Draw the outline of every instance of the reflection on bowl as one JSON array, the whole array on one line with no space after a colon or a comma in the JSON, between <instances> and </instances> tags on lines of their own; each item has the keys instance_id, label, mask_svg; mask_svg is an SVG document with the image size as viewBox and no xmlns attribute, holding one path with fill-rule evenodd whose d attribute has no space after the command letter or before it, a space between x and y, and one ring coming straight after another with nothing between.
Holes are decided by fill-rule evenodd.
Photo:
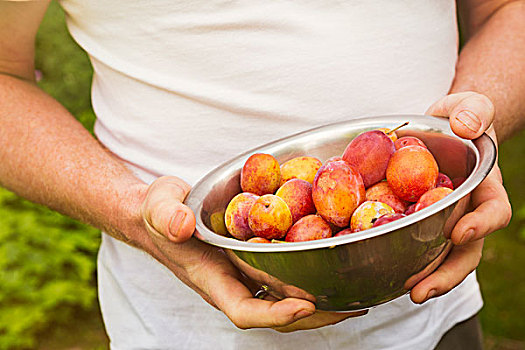
<instances>
[{"instance_id":1,"label":"reflection on bowl","mask_svg":"<svg viewBox=\"0 0 525 350\"><path fill-rule=\"evenodd\" d=\"M185 202L196 212L197 224L196 237L204 242L223 248L233 263L246 275L262 285L267 285L271 294L277 298L296 297L314 301L319 310L344 311L365 309L391 300L404 294L419 281L436 269L450 250L453 244L445 238L444 231L450 231L466 207L466 196L484 179L493 166L496 155L495 145L486 134L473 141L459 139L452 133L447 119L418 115L393 115L357 119L327 125L272 142L244 153L213 170L196 184ZM464 183L442 200L433 205L399 220L374 228L349 235L308 242L273 244L248 243L225 236L223 214L230 200L241 191L239 184L240 172L246 159L254 153L270 153L281 163L295 157L306 155L316 157L323 161L335 155L341 155L349 141L362 132L382 127L392 128L405 121L409 121L409 126L397 132L399 137L408 135L415 136L423 140L438 162L440 171L452 178L465 177Z\"/></svg>"}]
</instances>

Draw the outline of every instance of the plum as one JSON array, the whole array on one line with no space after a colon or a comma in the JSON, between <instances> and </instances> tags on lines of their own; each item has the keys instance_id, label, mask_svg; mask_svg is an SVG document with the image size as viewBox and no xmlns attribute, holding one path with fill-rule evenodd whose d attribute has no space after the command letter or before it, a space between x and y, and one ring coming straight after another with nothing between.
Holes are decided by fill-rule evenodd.
<instances>
[{"instance_id":1,"label":"plum","mask_svg":"<svg viewBox=\"0 0 525 350\"><path fill-rule=\"evenodd\" d=\"M433 204L442 199L449 194L453 192L453 190L447 187L437 187L432 189L431 189L422 195L419 199L415 206L415 211L421 210Z\"/></svg>"},{"instance_id":2,"label":"plum","mask_svg":"<svg viewBox=\"0 0 525 350\"><path fill-rule=\"evenodd\" d=\"M319 215L328 222L340 227L348 226L352 213L365 199L365 190L362 178L358 171L353 168L346 161L332 161L322 166L317 173L313 183L312 192L313 201Z\"/></svg>"},{"instance_id":3,"label":"plum","mask_svg":"<svg viewBox=\"0 0 525 350\"><path fill-rule=\"evenodd\" d=\"M372 186L366 190L366 200L371 201L376 201L385 203L389 205L397 213L404 213L409 203L399 198L392 190L386 181L382 181Z\"/></svg>"},{"instance_id":4,"label":"plum","mask_svg":"<svg viewBox=\"0 0 525 350\"><path fill-rule=\"evenodd\" d=\"M248 243L271 243L271 241L265 238L255 236L247 240Z\"/></svg>"},{"instance_id":5,"label":"plum","mask_svg":"<svg viewBox=\"0 0 525 350\"><path fill-rule=\"evenodd\" d=\"M279 163L272 155L261 153L257 153L249 157L245 163L241 171L240 181L241 189L245 192L250 192L261 196L267 194L274 194L280 185L281 181L281 175Z\"/></svg>"},{"instance_id":6,"label":"plum","mask_svg":"<svg viewBox=\"0 0 525 350\"><path fill-rule=\"evenodd\" d=\"M249 226L248 219L249 212L252 206L259 197L259 196L251 193L245 192L237 195L229 202L224 215L224 220L227 231L235 238L242 240L246 240L250 238L254 235Z\"/></svg>"},{"instance_id":7,"label":"plum","mask_svg":"<svg viewBox=\"0 0 525 350\"><path fill-rule=\"evenodd\" d=\"M284 237L289 229L292 225L292 215L290 210L285 202L281 197L271 194L266 194L258 198L251 207L248 214L248 223L250 228L256 236L265 238L269 240L274 239L279 239Z\"/></svg>"},{"instance_id":8,"label":"plum","mask_svg":"<svg viewBox=\"0 0 525 350\"><path fill-rule=\"evenodd\" d=\"M312 185L308 181L296 178L288 181L279 188L275 194L283 199L288 206L292 214L292 221L295 223L302 217L316 212L312 196Z\"/></svg>"},{"instance_id":9,"label":"plum","mask_svg":"<svg viewBox=\"0 0 525 350\"><path fill-rule=\"evenodd\" d=\"M391 189L401 199L412 202L417 201L421 195L430 189L435 187L439 171L437 163L432 154L426 148L415 145L411 145L398 149L392 156L388 165L386 173L386 178Z\"/></svg>"},{"instance_id":10,"label":"plum","mask_svg":"<svg viewBox=\"0 0 525 350\"><path fill-rule=\"evenodd\" d=\"M387 204L379 202L373 201L365 201L355 210L351 217L350 223L350 227L353 232L363 231L372 227L375 221L381 216L387 214L394 213L394 210Z\"/></svg>"},{"instance_id":11,"label":"plum","mask_svg":"<svg viewBox=\"0 0 525 350\"><path fill-rule=\"evenodd\" d=\"M329 224L319 215L309 215L302 218L293 225L288 232L285 238L286 242L296 242L316 240L326 238L332 237L332 231Z\"/></svg>"},{"instance_id":12,"label":"plum","mask_svg":"<svg viewBox=\"0 0 525 350\"><path fill-rule=\"evenodd\" d=\"M351 228L347 228L345 229L340 231L335 234L334 237L338 237L350 234L355 233Z\"/></svg>"},{"instance_id":13,"label":"plum","mask_svg":"<svg viewBox=\"0 0 525 350\"><path fill-rule=\"evenodd\" d=\"M314 157L305 156L303 157L297 157L289 160L284 163L280 166L281 176L281 186L288 181L295 178L300 179L313 183L314 177L318 170L322 166L322 162L318 159Z\"/></svg>"},{"instance_id":14,"label":"plum","mask_svg":"<svg viewBox=\"0 0 525 350\"><path fill-rule=\"evenodd\" d=\"M436 182L436 187L445 187L449 188L453 190L454 188L454 186L452 180L446 175L442 173L439 173Z\"/></svg>"},{"instance_id":15,"label":"plum","mask_svg":"<svg viewBox=\"0 0 525 350\"><path fill-rule=\"evenodd\" d=\"M390 158L395 151L394 142L383 132L379 130L370 130L359 135L350 142L343 153L342 158L357 170L361 174L365 188L367 188L385 178L386 171Z\"/></svg>"},{"instance_id":16,"label":"plum","mask_svg":"<svg viewBox=\"0 0 525 350\"><path fill-rule=\"evenodd\" d=\"M404 213L404 214L408 216L409 215L414 213L415 211L415 209L416 203L414 203L409 205Z\"/></svg>"},{"instance_id":17,"label":"plum","mask_svg":"<svg viewBox=\"0 0 525 350\"><path fill-rule=\"evenodd\" d=\"M397 150L404 147L412 145L418 145L422 147L427 148L423 141L416 137L410 136L404 136L395 141L394 143L396 150Z\"/></svg>"},{"instance_id":18,"label":"plum","mask_svg":"<svg viewBox=\"0 0 525 350\"><path fill-rule=\"evenodd\" d=\"M373 226L373 227L377 227L385 224L391 222L395 221L407 216L408 215L406 215L402 213L389 213L381 216L374 221Z\"/></svg>"}]
</instances>

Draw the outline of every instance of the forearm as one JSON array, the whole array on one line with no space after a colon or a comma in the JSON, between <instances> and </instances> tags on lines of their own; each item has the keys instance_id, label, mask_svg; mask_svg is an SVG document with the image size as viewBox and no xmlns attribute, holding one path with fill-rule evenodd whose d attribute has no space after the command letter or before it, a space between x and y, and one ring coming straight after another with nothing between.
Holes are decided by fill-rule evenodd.
<instances>
[{"instance_id":1,"label":"forearm","mask_svg":"<svg viewBox=\"0 0 525 350\"><path fill-rule=\"evenodd\" d=\"M119 160L101 146L82 125L57 102L32 83L9 76L0 74L0 171L0 184L22 196L99 228L135 246L144 247L150 244L135 226L141 225L139 206L143 199L147 186L135 177Z\"/></svg>"},{"instance_id":2,"label":"forearm","mask_svg":"<svg viewBox=\"0 0 525 350\"><path fill-rule=\"evenodd\" d=\"M497 136L500 142L510 137L515 132L525 125L525 62L525 2L516 1L499 8L481 25L474 28L472 37L468 39L460 54L457 66L455 79L450 92L473 91L481 93L489 97L495 106L495 117L494 124Z\"/></svg>"}]
</instances>

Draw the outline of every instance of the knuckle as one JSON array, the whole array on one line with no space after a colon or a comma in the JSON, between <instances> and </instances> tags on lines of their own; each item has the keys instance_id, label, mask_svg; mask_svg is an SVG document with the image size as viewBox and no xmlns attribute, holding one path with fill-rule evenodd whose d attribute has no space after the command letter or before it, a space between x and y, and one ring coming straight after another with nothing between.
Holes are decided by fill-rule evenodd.
<instances>
[{"instance_id":1,"label":"knuckle","mask_svg":"<svg viewBox=\"0 0 525 350\"><path fill-rule=\"evenodd\" d=\"M505 214L503 224L501 228L504 228L508 226L509 225L512 218L512 208L510 202L507 201L506 203L506 207L504 211Z\"/></svg>"},{"instance_id":2,"label":"knuckle","mask_svg":"<svg viewBox=\"0 0 525 350\"><path fill-rule=\"evenodd\" d=\"M240 320L236 320L232 319L233 324L239 329L243 330L247 330L252 328L245 324L245 322Z\"/></svg>"},{"instance_id":3,"label":"knuckle","mask_svg":"<svg viewBox=\"0 0 525 350\"><path fill-rule=\"evenodd\" d=\"M173 176L165 176L161 179L163 179L164 183L174 186L178 187L179 189L185 193L189 192L191 188L191 186L183 180L177 177Z\"/></svg>"},{"instance_id":4,"label":"knuckle","mask_svg":"<svg viewBox=\"0 0 525 350\"><path fill-rule=\"evenodd\" d=\"M491 100L486 96L482 94L472 92L462 98L454 109L458 112L464 111L468 111L480 117L490 118L490 122L493 117L495 110L494 106Z\"/></svg>"},{"instance_id":5,"label":"knuckle","mask_svg":"<svg viewBox=\"0 0 525 350\"><path fill-rule=\"evenodd\" d=\"M494 114L494 106L490 98L483 94L477 94L476 96L480 102L490 114Z\"/></svg>"},{"instance_id":6,"label":"knuckle","mask_svg":"<svg viewBox=\"0 0 525 350\"><path fill-rule=\"evenodd\" d=\"M441 287L439 288L441 291L440 293L442 294L447 292L454 288L456 285L456 284L453 279L453 274L449 272L445 275L443 275L440 281Z\"/></svg>"},{"instance_id":7,"label":"knuckle","mask_svg":"<svg viewBox=\"0 0 525 350\"><path fill-rule=\"evenodd\" d=\"M248 320L246 315L242 313L237 311L238 309L237 307L233 307L232 309L227 312L226 313L226 314L230 319L232 322L238 329L245 330L253 328L253 327Z\"/></svg>"},{"instance_id":8,"label":"knuckle","mask_svg":"<svg viewBox=\"0 0 525 350\"><path fill-rule=\"evenodd\" d=\"M159 188L164 189L167 187L175 188L178 193L179 191L184 198L191 190L191 186L183 180L177 177L173 176L163 176L158 178L150 185L148 193L156 193Z\"/></svg>"},{"instance_id":9,"label":"knuckle","mask_svg":"<svg viewBox=\"0 0 525 350\"><path fill-rule=\"evenodd\" d=\"M150 193L154 191L159 187L161 187L168 182L168 178L167 176L163 176L156 179L150 184L148 193L149 192Z\"/></svg>"},{"instance_id":10,"label":"knuckle","mask_svg":"<svg viewBox=\"0 0 525 350\"><path fill-rule=\"evenodd\" d=\"M503 229L509 225L512 218L512 207L508 199L507 198L504 200L498 201L497 203L493 203L498 207L494 209L497 210L499 214L498 216L498 220L496 225L495 230Z\"/></svg>"},{"instance_id":11,"label":"knuckle","mask_svg":"<svg viewBox=\"0 0 525 350\"><path fill-rule=\"evenodd\" d=\"M449 291L454 288L457 284L456 282L455 284L454 272L450 269L444 266L437 271L438 275L437 284L439 292L439 294L443 294Z\"/></svg>"}]
</instances>

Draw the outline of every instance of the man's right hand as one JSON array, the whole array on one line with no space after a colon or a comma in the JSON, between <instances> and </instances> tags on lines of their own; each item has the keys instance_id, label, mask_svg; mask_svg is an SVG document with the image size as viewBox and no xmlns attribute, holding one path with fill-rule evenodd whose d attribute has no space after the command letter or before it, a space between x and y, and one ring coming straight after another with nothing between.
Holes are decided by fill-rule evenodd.
<instances>
[{"instance_id":1,"label":"man's right hand","mask_svg":"<svg viewBox=\"0 0 525 350\"><path fill-rule=\"evenodd\" d=\"M195 215L183 202L191 187L181 179L174 177L161 177L150 185L141 209L145 228L155 248L149 253L169 268L175 275L199 294L210 304L224 312L235 325L241 329L256 328L271 328L283 332L316 328L337 323L351 317L363 315L367 312L332 313L316 312L314 303L303 299L289 298L281 300L263 300L253 297L252 291L244 284L240 273L229 260L221 249L211 246L191 237L195 229Z\"/></svg>"}]
</instances>

